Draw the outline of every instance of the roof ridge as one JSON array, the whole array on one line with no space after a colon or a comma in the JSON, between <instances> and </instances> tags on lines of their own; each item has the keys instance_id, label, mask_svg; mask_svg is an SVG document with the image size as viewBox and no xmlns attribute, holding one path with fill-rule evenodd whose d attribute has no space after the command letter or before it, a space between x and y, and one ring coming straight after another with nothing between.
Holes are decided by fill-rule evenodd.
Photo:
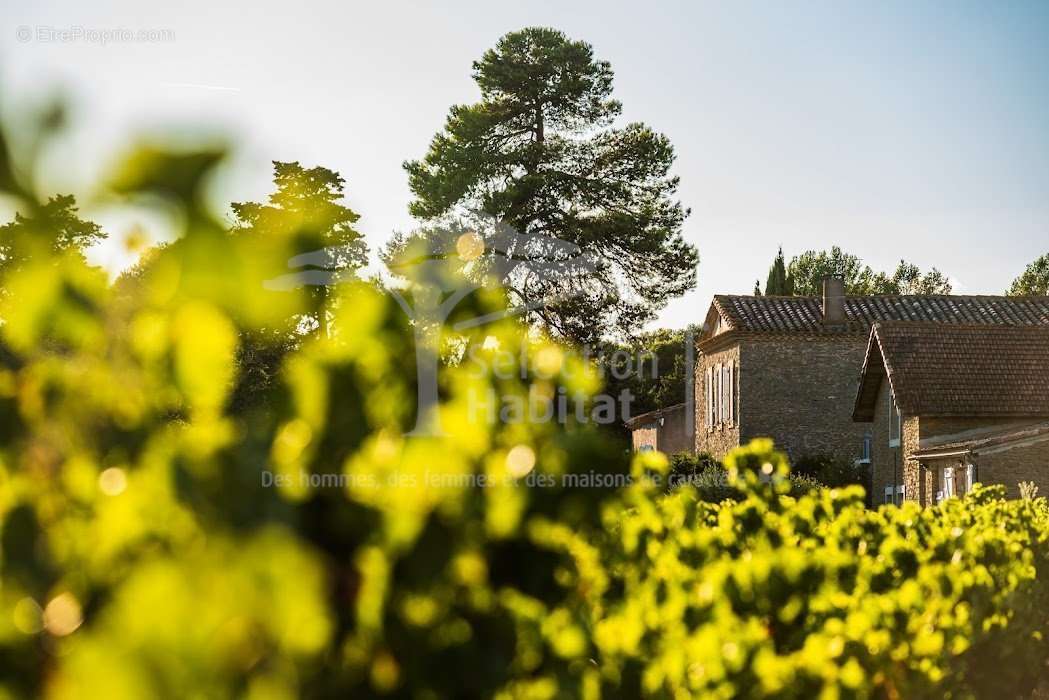
<instances>
[{"instance_id":1,"label":"roof ridge","mask_svg":"<svg viewBox=\"0 0 1049 700\"><path fill-rule=\"evenodd\" d=\"M976 300L1028 301L1043 302L1049 305L1049 296L1041 295L1004 295L982 294L846 294L843 298L850 299L940 299L961 300L965 299ZM766 299L821 300L822 296L818 294L814 295L763 295L719 293L712 295L716 298L743 299L752 299L757 300Z\"/></svg>"},{"instance_id":2,"label":"roof ridge","mask_svg":"<svg viewBox=\"0 0 1049 700\"><path fill-rule=\"evenodd\" d=\"M901 327L928 328L952 332L973 330L1003 332L1018 332L1049 333L1049 325L998 323L958 323L947 321L911 320L890 319L874 321L872 325L880 328L897 326Z\"/></svg>"}]
</instances>

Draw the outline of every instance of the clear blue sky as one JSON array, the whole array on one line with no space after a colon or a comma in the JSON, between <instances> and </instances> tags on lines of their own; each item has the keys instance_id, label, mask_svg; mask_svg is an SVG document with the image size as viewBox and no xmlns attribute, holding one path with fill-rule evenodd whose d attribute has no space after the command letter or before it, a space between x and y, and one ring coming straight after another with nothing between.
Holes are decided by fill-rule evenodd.
<instances>
[{"instance_id":1,"label":"clear blue sky","mask_svg":"<svg viewBox=\"0 0 1049 700\"><path fill-rule=\"evenodd\" d=\"M677 149L682 201L693 210L684 233L701 251L698 289L670 303L659 323L674 327L701 320L712 293L749 293L781 244L787 254L839 244L877 268L891 269L900 257L948 272L960 293L999 293L1028 262L1049 250L1049 2L875 2L663 3L611 2L309 3L182 1L155 8L139 1L93 2L7 0L3 13L0 68L5 108L22 104L59 84L72 89L78 106L76 131L49 155L53 186L80 193L115 146L142 129L198 123L233 136L239 154L216 184L214 202L262 198L269 190L269 160L294 160L338 169L348 181L348 197L374 250L394 231L412 227L402 160L420 157L452 104L476 100L469 64L508 30L547 24L592 44L598 57L611 61L627 121L641 120L669 136ZM40 41L39 27L171 31L174 40L153 42ZM95 253L112 266L126 263L117 244ZM128 221L94 212L119 238ZM31 40L20 41L19 27L32 28Z\"/></svg>"}]
</instances>

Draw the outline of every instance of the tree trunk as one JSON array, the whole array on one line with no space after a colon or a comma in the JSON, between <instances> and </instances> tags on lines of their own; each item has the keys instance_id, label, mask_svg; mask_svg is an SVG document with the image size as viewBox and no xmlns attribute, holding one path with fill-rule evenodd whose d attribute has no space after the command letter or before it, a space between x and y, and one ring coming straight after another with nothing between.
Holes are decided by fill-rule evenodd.
<instances>
[{"instance_id":1,"label":"tree trunk","mask_svg":"<svg viewBox=\"0 0 1049 700\"><path fill-rule=\"evenodd\" d=\"M328 339L327 299L328 295L326 286L322 286L318 288L320 297L318 315L318 332L321 338Z\"/></svg>"}]
</instances>

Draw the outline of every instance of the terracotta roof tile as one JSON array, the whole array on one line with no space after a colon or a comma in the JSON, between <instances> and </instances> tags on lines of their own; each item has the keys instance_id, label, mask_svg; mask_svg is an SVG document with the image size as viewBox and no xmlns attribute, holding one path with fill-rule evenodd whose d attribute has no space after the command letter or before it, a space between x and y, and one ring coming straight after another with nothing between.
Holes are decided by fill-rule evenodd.
<instances>
[{"instance_id":1,"label":"terracotta roof tile","mask_svg":"<svg viewBox=\"0 0 1049 700\"><path fill-rule=\"evenodd\" d=\"M980 325L955 325L942 323L878 322L873 328L857 401L856 417L861 420L873 414L872 397L876 396L876 383L886 375L898 405L904 414L923 416L1049 416L1049 326L995 325L985 321Z\"/></svg>"}]
</instances>

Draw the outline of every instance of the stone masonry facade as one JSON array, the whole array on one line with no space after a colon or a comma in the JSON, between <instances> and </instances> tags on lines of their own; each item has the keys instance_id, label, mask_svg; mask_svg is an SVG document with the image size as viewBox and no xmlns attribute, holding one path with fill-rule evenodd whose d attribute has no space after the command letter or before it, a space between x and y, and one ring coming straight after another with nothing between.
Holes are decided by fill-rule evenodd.
<instances>
[{"instance_id":1,"label":"stone masonry facade","mask_svg":"<svg viewBox=\"0 0 1049 700\"><path fill-rule=\"evenodd\" d=\"M632 437L632 445L635 452L647 448L654 449L669 454L692 451L692 444L684 403L676 406L651 412L637 417L631 421Z\"/></svg>"},{"instance_id":2,"label":"stone masonry facade","mask_svg":"<svg viewBox=\"0 0 1049 700\"><path fill-rule=\"evenodd\" d=\"M732 449L740 445L740 421L745 408L740 399L741 394L739 390L743 375L740 348L739 344L732 344L727 347L710 352L700 352L696 362L695 409L696 443L695 447L697 454L708 454L720 460ZM725 365L733 367L735 389L733 393L735 404L732 420L722 421L708 421L708 409L706 378L710 376L710 370Z\"/></svg>"},{"instance_id":3,"label":"stone masonry facade","mask_svg":"<svg viewBox=\"0 0 1049 700\"><path fill-rule=\"evenodd\" d=\"M853 422L851 415L867 339L857 333L826 336L790 335L742 338L718 347L717 339L700 347L696 375L696 451L721 458L731 449L759 437L769 437L794 460L809 456L828 456L851 463L860 456L867 426ZM709 376L707 368L735 362L738 388L736 396L737 410L732 422L708 426L705 382Z\"/></svg>"},{"instance_id":4,"label":"stone masonry facade","mask_svg":"<svg viewBox=\"0 0 1049 700\"><path fill-rule=\"evenodd\" d=\"M887 383L882 382L878 395L876 412L871 426L872 444L871 452L872 502L876 505L885 502L885 489L892 485L894 472L900 485L904 485L904 499L927 505L935 503L936 493L940 490L939 477L941 468L960 462L957 457L916 460L912 456L929 440L942 439L980 429L1009 426L1017 421L1009 418L901 416L902 433L899 447L890 445L890 393ZM977 481L984 484L1004 484L1010 497L1018 497L1018 482L1031 480L1038 485L1041 495L1049 495L1049 440L974 458L977 468Z\"/></svg>"}]
</instances>

